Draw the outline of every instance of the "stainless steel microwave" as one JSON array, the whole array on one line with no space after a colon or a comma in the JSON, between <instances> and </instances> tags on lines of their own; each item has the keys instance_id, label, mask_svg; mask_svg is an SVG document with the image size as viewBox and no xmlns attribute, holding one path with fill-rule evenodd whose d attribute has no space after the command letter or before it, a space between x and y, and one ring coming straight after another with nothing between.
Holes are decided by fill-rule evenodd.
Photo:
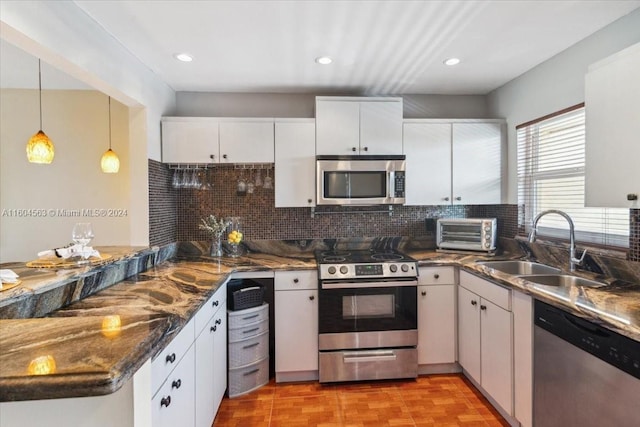
<instances>
[{"instance_id":1,"label":"stainless steel microwave","mask_svg":"<svg viewBox=\"0 0 640 427\"><path fill-rule=\"evenodd\" d=\"M317 205L380 205L405 204L405 173L406 163L404 155L386 156L371 155L355 156L328 156L324 155L316 157L316 169Z\"/></svg>"},{"instance_id":2,"label":"stainless steel microwave","mask_svg":"<svg viewBox=\"0 0 640 427\"><path fill-rule=\"evenodd\" d=\"M447 249L492 252L496 250L497 223L497 218L464 218L460 219L437 219L436 232L437 245L439 249Z\"/></svg>"}]
</instances>

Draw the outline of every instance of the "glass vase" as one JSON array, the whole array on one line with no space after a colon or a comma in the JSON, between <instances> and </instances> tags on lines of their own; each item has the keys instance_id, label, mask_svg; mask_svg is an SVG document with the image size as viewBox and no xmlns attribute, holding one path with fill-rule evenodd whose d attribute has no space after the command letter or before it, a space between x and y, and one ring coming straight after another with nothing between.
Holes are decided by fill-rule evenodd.
<instances>
[{"instance_id":1,"label":"glass vase","mask_svg":"<svg viewBox=\"0 0 640 427\"><path fill-rule=\"evenodd\" d=\"M222 236L220 235L214 235L212 239L209 256L214 257L219 257L223 256L222 243Z\"/></svg>"},{"instance_id":2,"label":"glass vase","mask_svg":"<svg viewBox=\"0 0 640 427\"><path fill-rule=\"evenodd\" d=\"M241 219L238 217L232 217L228 219L230 224L227 229L227 241L228 255L231 257L239 257L241 254L241 243L244 237L242 230Z\"/></svg>"}]
</instances>

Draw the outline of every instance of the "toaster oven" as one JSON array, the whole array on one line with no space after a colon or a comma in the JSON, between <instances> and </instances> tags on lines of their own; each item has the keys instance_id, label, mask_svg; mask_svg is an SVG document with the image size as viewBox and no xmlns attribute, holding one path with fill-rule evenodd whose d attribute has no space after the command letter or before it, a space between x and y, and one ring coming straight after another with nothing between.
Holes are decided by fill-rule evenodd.
<instances>
[{"instance_id":1,"label":"toaster oven","mask_svg":"<svg viewBox=\"0 0 640 427\"><path fill-rule=\"evenodd\" d=\"M497 218L460 218L458 219L438 219L436 225L436 233L437 245L438 249L453 250L477 251L484 252L493 252L496 250L497 222Z\"/></svg>"}]
</instances>

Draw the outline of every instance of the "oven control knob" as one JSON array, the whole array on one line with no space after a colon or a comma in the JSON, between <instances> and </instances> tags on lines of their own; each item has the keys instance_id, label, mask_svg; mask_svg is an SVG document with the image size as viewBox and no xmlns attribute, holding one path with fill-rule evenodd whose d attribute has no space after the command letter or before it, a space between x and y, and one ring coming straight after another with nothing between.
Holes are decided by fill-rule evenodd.
<instances>
[{"instance_id":1,"label":"oven control knob","mask_svg":"<svg viewBox=\"0 0 640 427\"><path fill-rule=\"evenodd\" d=\"M394 273L397 272L398 267L397 266L396 264L391 264L389 268L390 268L390 271Z\"/></svg>"},{"instance_id":2,"label":"oven control knob","mask_svg":"<svg viewBox=\"0 0 640 427\"><path fill-rule=\"evenodd\" d=\"M335 274L336 272L336 268L334 266L330 266L328 269L328 273L331 274Z\"/></svg>"},{"instance_id":3,"label":"oven control knob","mask_svg":"<svg viewBox=\"0 0 640 427\"><path fill-rule=\"evenodd\" d=\"M410 267L406 264L404 264L401 266L401 270L404 272L408 272L409 268Z\"/></svg>"},{"instance_id":4,"label":"oven control knob","mask_svg":"<svg viewBox=\"0 0 640 427\"><path fill-rule=\"evenodd\" d=\"M342 274L346 274L348 271L348 267L346 266L341 266L340 269L340 273Z\"/></svg>"}]
</instances>

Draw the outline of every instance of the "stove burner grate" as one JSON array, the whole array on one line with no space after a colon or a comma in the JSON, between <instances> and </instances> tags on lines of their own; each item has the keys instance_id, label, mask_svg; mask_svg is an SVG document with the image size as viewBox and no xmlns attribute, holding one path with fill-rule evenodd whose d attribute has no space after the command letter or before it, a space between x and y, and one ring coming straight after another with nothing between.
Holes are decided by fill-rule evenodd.
<instances>
[{"instance_id":1,"label":"stove burner grate","mask_svg":"<svg viewBox=\"0 0 640 427\"><path fill-rule=\"evenodd\" d=\"M371 255L371 258L376 260L387 261L396 261L401 260L404 258L402 255L395 253L377 253Z\"/></svg>"}]
</instances>

